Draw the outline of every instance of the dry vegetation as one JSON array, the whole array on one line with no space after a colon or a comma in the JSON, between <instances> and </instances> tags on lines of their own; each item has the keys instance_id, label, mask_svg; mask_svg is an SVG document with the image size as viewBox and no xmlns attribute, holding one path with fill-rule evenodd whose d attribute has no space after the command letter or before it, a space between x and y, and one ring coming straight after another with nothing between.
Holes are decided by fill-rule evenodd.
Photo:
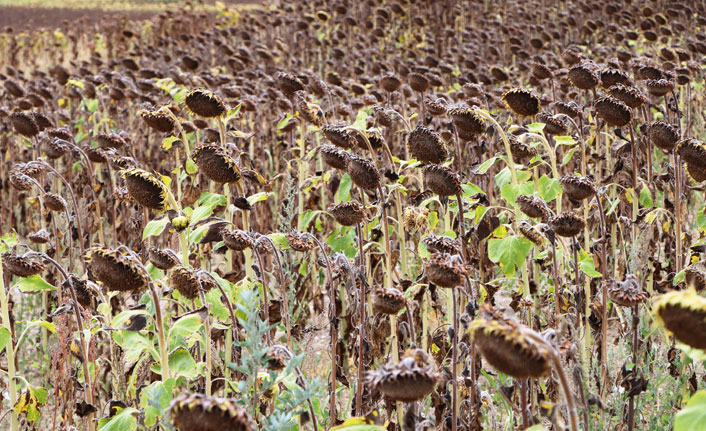
<instances>
[{"instance_id":1,"label":"dry vegetation","mask_svg":"<svg viewBox=\"0 0 706 431\"><path fill-rule=\"evenodd\" d=\"M22 19L0 32L0 366L3 391L0 427L11 430L168 431L331 430L356 431L477 430L706 430L706 269L704 68L706 11L700 1L528 1L316 0L268 3L254 9L195 3L138 20L144 2L107 18L94 9L85 20L58 9L51 29L21 27Z\"/></svg>"}]
</instances>

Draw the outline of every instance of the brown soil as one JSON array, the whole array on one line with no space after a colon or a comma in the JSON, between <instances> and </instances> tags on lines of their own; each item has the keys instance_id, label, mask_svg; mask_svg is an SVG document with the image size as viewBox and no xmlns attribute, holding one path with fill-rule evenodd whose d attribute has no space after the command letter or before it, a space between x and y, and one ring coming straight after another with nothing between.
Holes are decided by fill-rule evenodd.
<instances>
[{"instance_id":1,"label":"brown soil","mask_svg":"<svg viewBox=\"0 0 706 431\"><path fill-rule=\"evenodd\" d=\"M119 19L141 20L148 19L159 13L158 11L125 10L125 11L104 10L96 8L92 9L60 8L41 8L18 6L0 6L0 31L4 31L11 26L15 32L40 28L64 28L82 21L88 24L95 24L104 19L112 21ZM231 0L224 2L229 5L262 3L262 0Z\"/></svg>"}]
</instances>

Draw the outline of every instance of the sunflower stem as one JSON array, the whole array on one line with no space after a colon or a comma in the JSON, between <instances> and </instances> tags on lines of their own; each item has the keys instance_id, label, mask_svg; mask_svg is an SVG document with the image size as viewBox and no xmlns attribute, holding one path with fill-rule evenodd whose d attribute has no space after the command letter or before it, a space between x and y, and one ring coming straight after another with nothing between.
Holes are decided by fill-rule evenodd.
<instances>
[{"instance_id":1,"label":"sunflower stem","mask_svg":"<svg viewBox=\"0 0 706 431\"><path fill-rule=\"evenodd\" d=\"M10 338L5 349L7 358L8 368L7 372L8 380L8 385L11 425L11 431L19 431L19 420L18 415L13 408L17 402L17 389L15 379L16 375L15 362L15 347L13 341L13 330L11 324L9 308L9 292L6 292L5 279L3 269L2 256L0 253L0 304L2 315L2 326L8 333Z\"/></svg>"}]
</instances>

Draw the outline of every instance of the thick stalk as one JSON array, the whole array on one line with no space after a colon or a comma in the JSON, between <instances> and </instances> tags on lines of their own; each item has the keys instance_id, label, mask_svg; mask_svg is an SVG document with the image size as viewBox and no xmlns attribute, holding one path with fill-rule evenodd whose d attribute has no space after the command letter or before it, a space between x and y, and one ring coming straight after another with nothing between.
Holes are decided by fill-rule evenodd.
<instances>
[{"instance_id":1,"label":"thick stalk","mask_svg":"<svg viewBox=\"0 0 706 431\"><path fill-rule=\"evenodd\" d=\"M259 268L259 273L262 287L263 295L263 303L262 307L264 311L265 319L268 325L270 325L269 312L269 302L267 284L265 278L265 274L264 265L260 251L258 249L258 242L257 240L253 248L258 262ZM269 347L272 343L271 342L270 330L268 330L266 334L266 343Z\"/></svg>"},{"instance_id":2,"label":"thick stalk","mask_svg":"<svg viewBox=\"0 0 706 431\"><path fill-rule=\"evenodd\" d=\"M336 422L336 393L335 389L337 380L336 376L337 372L337 336L336 297L331 268L331 262L322 243L314 236L308 233L304 234L313 239L317 244L323 256L326 263L326 283L329 287L330 313L331 362L331 378L329 390L330 404L330 421L332 427Z\"/></svg>"},{"instance_id":3,"label":"thick stalk","mask_svg":"<svg viewBox=\"0 0 706 431\"><path fill-rule=\"evenodd\" d=\"M605 389L607 382L607 304L607 288L609 279L607 265L606 223L604 209L597 189L595 195L599 211L601 232L603 240L601 247L602 260L601 264L602 284L601 282L602 294L601 345L601 364L602 384L601 393L605 395ZM590 326L587 320L586 327ZM589 302L588 296L585 302ZM587 311L587 319L588 315L589 311Z\"/></svg>"},{"instance_id":4,"label":"thick stalk","mask_svg":"<svg viewBox=\"0 0 706 431\"><path fill-rule=\"evenodd\" d=\"M549 343L536 333L534 331L524 330L523 333L534 341L543 345L547 350L551 358L554 365L554 368L558 375L564 392L569 415L571 431L579 431L578 420L576 407L574 399L568 379L562 367L561 359L555 349Z\"/></svg>"},{"instance_id":5,"label":"thick stalk","mask_svg":"<svg viewBox=\"0 0 706 431\"><path fill-rule=\"evenodd\" d=\"M637 371L638 357L638 338L639 316L639 309L637 304L632 307L632 344L633 370ZM632 431L634 429L635 413L635 396L629 396L628 417L628 431Z\"/></svg>"},{"instance_id":6,"label":"thick stalk","mask_svg":"<svg viewBox=\"0 0 706 431\"><path fill-rule=\"evenodd\" d=\"M88 346L84 334L84 327L80 307L75 290L72 279L63 267L55 260L43 253L37 253L37 255L51 263L62 275L69 286L69 291L72 299L74 315L79 332L79 339L81 347L82 365L84 374L85 394L86 403L93 404L93 387L91 383L91 378L89 368ZM86 417L89 431L95 430L95 425L93 421L93 412Z\"/></svg>"},{"instance_id":7,"label":"thick stalk","mask_svg":"<svg viewBox=\"0 0 706 431\"><path fill-rule=\"evenodd\" d=\"M452 395L453 399L452 420L452 431L457 431L457 426L459 401L458 396L458 378L457 374L458 372L457 368L458 356L458 317L457 302L456 287L452 288L453 316L453 328L452 351Z\"/></svg>"},{"instance_id":8,"label":"thick stalk","mask_svg":"<svg viewBox=\"0 0 706 431\"><path fill-rule=\"evenodd\" d=\"M675 212L675 257L676 267L675 272L680 272L682 267L682 214L681 210L682 206L681 201L681 188L682 184L680 158L675 149L672 155L672 159L675 173L675 198L674 202Z\"/></svg>"},{"instance_id":9,"label":"thick stalk","mask_svg":"<svg viewBox=\"0 0 706 431\"><path fill-rule=\"evenodd\" d=\"M359 325L358 329L359 341L358 352L359 356L358 361L358 376L356 396L356 416L362 416L362 402L363 384L364 362L364 342L366 319L365 315L366 297L366 287L365 283L358 283L356 278L353 278L353 284L360 284L359 295ZM359 268L362 267L364 263L363 257L364 253L362 237L362 227L359 222L356 227L360 262ZM355 277L351 273L350 277Z\"/></svg>"},{"instance_id":10,"label":"thick stalk","mask_svg":"<svg viewBox=\"0 0 706 431\"><path fill-rule=\"evenodd\" d=\"M9 400L11 420L11 431L19 431L19 420L18 415L11 406L16 406L17 400L17 389L15 381L16 374L15 363L15 347L13 343L12 336L13 332L11 324L9 308L9 296L7 291L6 293L5 279L3 271L2 256L0 253L0 304L2 315L2 326L8 333L10 338L5 349L8 365L7 375L8 377L8 384Z\"/></svg>"},{"instance_id":11,"label":"thick stalk","mask_svg":"<svg viewBox=\"0 0 706 431\"><path fill-rule=\"evenodd\" d=\"M160 360L162 380L164 381L168 380L170 376L169 363L169 358L168 354L162 313L159 296L151 280L148 279L147 283L155 309L155 314L156 320L155 324L157 328L157 333L160 352Z\"/></svg>"},{"instance_id":12,"label":"thick stalk","mask_svg":"<svg viewBox=\"0 0 706 431\"><path fill-rule=\"evenodd\" d=\"M632 162L632 185L633 191L632 214L632 224L631 233L633 244L636 238L636 234L637 224L636 225L639 201L639 193L637 189L638 181L638 164L637 149L635 143L633 127L632 121L629 125L629 130L631 142Z\"/></svg>"},{"instance_id":13,"label":"thick stalk","mask_svg":"<svg viewBox=\"0 0 706 431\"><path fill-rule=\"evenodd\" d=\"M203 306L207 308L208 312L204 324L205 325L204 330L205 345L204 347L206 355L205 392L207 396L211 396L212 392L212 358L211 337L210 314L210 310L203 291L199 289L199 292Z\"/></svg>"},{"instance_id":14,"label":"thick stalk","mask_svg":"<svg viewBox=\"0 0 706 431\"><path fill-rule=\"evenodd\" d=\"M385 205L385 194L380 184L378 184L378 190L380 195L379 200L380 200L382 225L383 229L383 236L385 243L385 263L386 267L385 280L385 288L392 288L392 257L389 233L389 225L387 217L387 211Z\"/></svg>"},{"instance_id":15,"label":"thick stalk","mask_svg":"<svg viewBox=\"0 0 706 431\"><path fill-rule=\"evenodd\" d=\"M522 424L523 429L529 428L528 407L528 400L527 396L528 384L528 378L523 378L518 381L518 385L519 387L521 404Z\"/></svg>"}]
</instances>

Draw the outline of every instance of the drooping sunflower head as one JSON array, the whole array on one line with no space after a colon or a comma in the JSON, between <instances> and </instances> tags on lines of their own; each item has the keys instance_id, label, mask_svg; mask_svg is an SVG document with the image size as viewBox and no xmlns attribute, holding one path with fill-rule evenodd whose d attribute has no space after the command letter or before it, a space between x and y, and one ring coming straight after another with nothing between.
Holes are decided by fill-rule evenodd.
<instances>
[{"instance_id":1,"label":"drooping sunflower head","mask_svg":"<svg viewBox=\"0 0 706 431\"><path fill-rule=\"evenodd\" d=\"M436 370L434 363L427 354L419 349L407 351L403 358L397 363L391 362L376 370L368 372L367 381L373 391L380 391L388 400L404 402L414 402L422 399L432 392L441 376Z\"/></svg>"},{"instance_id":2,"label":"drooping sunflower head","mask_svg":"<svg viewBox=\"0 0 706 431\"><path fill-rule=\"evenodd\" d=\"M123 169L121 173L125 179L128 193L131 199L144 207L160 211L168 210L168 193L165 185L150 173L139 168Z\"/></svg>"},{"instance_id":3,"label":"drooping sunflower head","mask_svg":"<svg viewBox=\"0 0 706 431\"><path fill-rule=\"evenodd\" d=\"M563 191L571 200L580 201L589 198L595 193L595 185L590 178L573 175L566 175L560 178L560 183Z\"/></svg>"},{"instance_id":4,"label":"drooping sunflower head","mask_svg":"<svg viewBox=\"0 0 706 431\"><path fill-rule=\"evenodd\" d=\"M220 145L213 143L202 145L196 148L192 156L199 169L207 178L218 183L235 183L241 179L241 172L234 158L227 154Z\"/></svg>"},{"instance_id":5,"label":"drooping sunflower head","mask_svg":"<svg viewBox=\"0 0 706 431\"><path fill-rule=\"evenodd\" d=\"M483 120L473 109L469 108L456 107L448 110L447 113L451 118L455 126L468 134L478 135L485 132L485 125Z\"/></svg>"},{"instance_id":6,"label":"drooping sunflower head","mask_svg":"<svg viewBox=\"0 0 706 431\"><path fill-rule=\"evenodd\" d=\"M372 161L364 158L352 155L349 159L347 165L347 171L353 182L364 190L376 190L380 183L380 174Z\"/></svg>"},{"instance_id":7,"label":"drooping sunflower head","mask_svg":"<svg viewBox=\"0 0 706 431\"><path fill-rule=\"evenodd\" d=\"M573 237L579 234L585 228L585 221L578 215L570 211L567 211L550 218L549 224L557 235L564 237Z\"/></svg>"},{"instance_id":8,"label":"drooping sunflower head","mask_svg":"<svg viewBox=\"0 0 706 431\"><path fill-rule=\"evenodd\" d=\"M423 180L425 187L429 189L440 196L453 196L461 192L461 185L459 177L451 168L445 166L431 164L433 165L428 165L423 168Z\"/></svg>"},{"instance_id":9,"label":"drooping sunflower head","mask_svg":"<svg viewBox=\"0 0 706 431\"><path fill-rule=\"evenodd\" d=\"M365 219L366 213L365 207L357 201L349 201L334 205L329 206L328 211L339 224L346 226L354 226L360 223Z\"/></svg>"},{"instance_id":10,"label":"drooping sunflower head","mask_svg":"<svg viewBox=\"0 0 706 431\"><path fill-rule=\"evenodd\" d=\"M404 295L398 289L390 288L386 288L378 286L371 292L373 312L378 313L389 314L389 315L398 313L405 305L406 301Z\"/></svg>"},{"instance_id":11,"label":"drooping sunflower head","mask_svg":"<svg viewBox=\"0 0 706 431\"><path fill-rule=\"evenodd\" d=\"M706 349L706 298L701 297L692 289L681 291L673 291L664 295L654 304L653 311L658 318L658 322L664 326L677 340L691 347L699 349Z\"/></svg>"},{"instance_id":12,"label":"drooping sunflower head","mask_svg":"<svg viewBox=\"0 0 706 431\"><path fill-rule=\"evenodd\" d=\"M172 401L169 408L171 417L174 424L179 431L254 431L252 420L246 411L238 405L235 399L229 399L195 393L182 392Z\"/></svg>"},{"instance_id":13,"label":"drooping sunflower head","mask_svg":"<svg viewBox=\"0 0 706 431\"><path fill-rule=\"evenodd\" d=\"M199 293L201 290L201 284L198 275L195 271L185 267L180 266L173 269L170 274L169 280L170 286L179 292L183 296L188 299L193 300L199 297Z\"/></svg>"},{"instance_id":14,"label":"drooping sunflower head","mask_svg":"<svg viewBox=\"0 0 706 431\"><path fill-rule=\"evenodd\" d=\"M438 133L431 129L421 125L417 125L409 134L407 140L407 146L411 155L416 159L425 163L439 164L444 162L448 155L445 145Z\"/></svg>"},{"instance_id":15,"label":"drooping sunflower head","mask_svg":"<svg viewBox=\"0 0 706 431\"><path fill-rule=\"evenodd\" d=\"M185 103L189 110L196 115L208 118L214 118L222 116L226 111L225 105L219 96L210 91L203 89L194 89L185 96Z\"/></svg>"},{"instance_id":16,"label":"drooping sunflower head","mask_svg":"<svg viewBox=\"0 0 706 431\"><path fill-rule=\"evenodd\" d=\"M547 347L528 337L527 333L532 330L521 327L519 323L510 321L497 312L489 305L484 304L481 309L481 317L476 318L471 324L469 328L473 341L485 359L493 366L500 371L516 378L543 377L549 374L551 367L550 355Z\"/></svg>"},{"instance_id":17,"label":"drooping sunflower head","mask_svg":"<svg viewBox=\"0 0 706 431\"><path fill-rule=\"evenodd\" d=\"M137 113L149 127L159 132L166 133L171 133L175 127L174 119L164 111L162 110L151 111L142 109Z\"/></svg>"},{"instance_id":18,"label":"drooping sunflower head","mask_svg":"<svg viewBox=\"0 0 706 431\"><path fill-rule=\"evenodd\" d=\"M515 114L519 116L526 117L535 116L538 112L539 114L540 104L539 98L529 90L520 88L515 88L505 92L502 96L502 99L508 108Z\"/></svg>"},{"instance_id":19,"label":"drooping sunflower head","mask_svg":"<svg viewBox=\"0 0 706 431\"><path fill-rule=\"evenodd\" d=\"M44 271L46 265L41 261L36 258L25 255L19 255L9 252L2 252L2 260L3 270L13 275L20 277L26 277L38 274Z\"/></svg>"},{"instance_id":20,"label":"drooping sunflower head","mask_svg":"<svg viewBox=\"0 0 706 431\"><path fill-rule=\"evenodd\" d=\"M615 303L622 306L631 307L644 302L648 299L648 295L640 287L638 278L634 275L631 274L626 277L625 281L620 282L612 279L603 282L608 284L607 289L609 298Z\"/></svg>"},{"instance_id":21,"label":"drooping sunflower head","mask_svg":"<svg viewBox=\"0 0 706 431\"><path fill-rule=\"evenodd\" d=\"M453 256L446 253L441 253L437 252L431 254L429 258L425 260L425 273L429 281L443 288L453 288L463 284L465 278L468 273L468 268L459 260L457 255Z\"/></svg>"},{"instance_id":22,"label":"drooping sunflower head","mask_svg":"<svg viewBox=\"0 0 706 431\"><path fill-rule=\"evenodd\" d=\"M88 272L89 278L104 285L111 291L139 291L143 289L146 284L145 276L139 267L139 261L130 253L122 251L118 249L111 249L106 247L98 246L90 249L86 252L86 259L88 263Z\"/></svg>"}]
</instances>

